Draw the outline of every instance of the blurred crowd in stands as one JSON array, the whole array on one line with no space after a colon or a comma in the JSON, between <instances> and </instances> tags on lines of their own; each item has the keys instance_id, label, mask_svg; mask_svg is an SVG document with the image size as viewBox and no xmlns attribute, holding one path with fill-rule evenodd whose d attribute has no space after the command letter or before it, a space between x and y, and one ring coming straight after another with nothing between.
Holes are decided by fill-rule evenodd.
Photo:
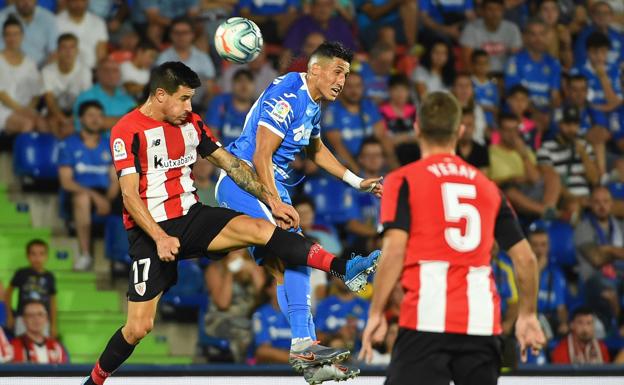
<instances>
[{"instance_id":1,"label":"blurred crowd in stands","mask_svg":"<svg viewBox=\"0 0 624 385\"><path fill-rule=\"evenodd\" d=\"M61 191L60 214L78 240L79 251L74 268L87 271L93 265L91 238L104 228L107 255L118 268L127 262L127 245L119 216L121 204L106 134L119 118L142 101L152 66L178 59L198 73L203 82L192 103L224 146L237 138L254 100L275 77L289 71L305 71L309 54L326 39L339 41L357 52L348 80L337 102L323 104L322 136L324 141L349 168L363 177L374 177L421 157L414 129L420 99L429 92L443 90L453 93L462 105L464 130L456 152L495 181L509 198L525 228L540 265L539 314L549 341L548 349L529 359L535 363L624 363L624 151L623 67L624 63L624 2L620 0L354 0L0 0L0 148L13 150L13 168L25 191ZM273 363L287 361L290 337L288 324L276 305L275 284L241 250L220 261L184 261L180 266L180 284L164 296L164 311L173 314L185 306L199 311L199 344L209 361ZM304 234L335 253L348 257L352 251L366 252L379 246L377 234L379 201L319 172L311 162L299 157L289 179ZM41 339L46 334L55 337L54 281L35 258L37 243L29 246L30 269L18 271L5 292L8 328L27 337L13 339L14 357L41 356L42 342L50 353L56 346ZM347 347L357 351L372 288L360 295L351 294L340 282L317 272L313 273L313 305L319 337L325 345ZM265 42L264 52L250 64L236 65L220 60L211 41L217 26L233 14L253 19L261 28ZM493 249L492 271L502 298L504 337L511 343L518 296L512 265L506 255ZM192 170L202 202L214 205L215 168L201 159ZM396 321L402 292L398 284L387 314L391 326L385 343L374 362L387 362L397 330ZM517 361L516 344L508 343L505 362L512 367ZM12 291L20 289L19 304L11 303ZM0 336L0 352L6 351L7 341Z\"/></svg>"}]
</instances>

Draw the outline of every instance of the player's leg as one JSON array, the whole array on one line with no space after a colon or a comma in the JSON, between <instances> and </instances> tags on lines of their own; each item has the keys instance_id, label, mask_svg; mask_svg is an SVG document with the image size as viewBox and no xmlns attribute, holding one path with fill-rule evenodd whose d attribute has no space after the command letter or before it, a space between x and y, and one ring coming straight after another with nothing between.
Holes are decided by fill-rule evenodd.
<instances>
[{"instance_id":1,"label":"player's leg","mask_svg":"<svg viewBox=\"0 0 624 385\"><path fill-rule=\"evenodd\" d=\"M124 326L116 331L110 339L91 372L90 377L83 383L86 385L100 385L129 358L137 344L152 330L156 313L157 305L162 293L149 301L141 302L128 301L128 313L127 320Z\"/></svg>"},{"instance_id":2,"label":"player's leg","mask_svg":"<svg viewBox=\"0 0 624 385\"><path fill-rule=\"evenodd\" d=\"M90 252L91 240L91 226L92 204L92 200L87 192L79 192L71 194L71 202L73 218L75 223L76 233L79 245L79 255L74 264L74 269L82 271L83 270L88 270L92 263L92 260Z\"/></svg>"}]
</instances>

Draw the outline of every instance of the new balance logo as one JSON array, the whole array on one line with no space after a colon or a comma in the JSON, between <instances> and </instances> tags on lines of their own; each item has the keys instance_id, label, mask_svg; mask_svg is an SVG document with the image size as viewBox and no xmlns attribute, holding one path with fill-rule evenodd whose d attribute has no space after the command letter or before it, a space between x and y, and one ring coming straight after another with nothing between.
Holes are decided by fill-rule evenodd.
<instances>
[{"instance_id":1,"label":"new balance logo","mask_svg":"<svg viewBox=\"0 0 624 385\"><path fill-rule=\"evenodd\" d=\"M151 147L155 147L160 146L161 142L161 140L159 137L158 139L154 139L152 142Z\"/></svg>"}]
</instances>

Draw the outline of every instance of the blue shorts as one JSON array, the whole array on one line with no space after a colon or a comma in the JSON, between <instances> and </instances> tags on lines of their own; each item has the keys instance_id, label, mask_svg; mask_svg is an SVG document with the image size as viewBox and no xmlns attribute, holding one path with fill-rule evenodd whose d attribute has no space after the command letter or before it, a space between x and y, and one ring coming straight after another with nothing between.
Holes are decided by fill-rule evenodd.
<instances>
[{"instance_id":1,"label":"blue shorts","mask_svg":"<svg viewBox=\"0 0 624 385\"><path fill-rule=\"evenodd\" d=\"M276 223L269 208L257 198L241 188L222 170L215 189L216 200L221 207L228 208L245 214L251 217L264 219L274 224ZM276 181L276 185L281 201L288 204L292 203L290 196L286 188L280 183ZM256 247L249 247L249 251L259 265L263 264L262 257L254 253ZM299 231L297 228L290 231Z\"/></svg>"}]
</instances>

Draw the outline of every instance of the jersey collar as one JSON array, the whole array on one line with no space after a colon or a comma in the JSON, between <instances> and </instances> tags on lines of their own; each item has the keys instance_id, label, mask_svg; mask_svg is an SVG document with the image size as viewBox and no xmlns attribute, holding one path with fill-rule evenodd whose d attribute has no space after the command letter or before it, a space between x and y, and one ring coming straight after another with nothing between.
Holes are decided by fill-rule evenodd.
<instances>
[{"instance_id":1,"label":"jersey collar","mask_svg":"<svg viewBox=\"0 0 624 385\"><path fill-rule=\"evenodd\" d=\"M307 84L306 77L305 79L306 73L301 72L303 73L299 73L300 76L302 81L302 86L299 88L306 90L306 92L310 100L311 101L315 104L318 104L312 97L309 91Z\"/></svg>"}]
</instances>

